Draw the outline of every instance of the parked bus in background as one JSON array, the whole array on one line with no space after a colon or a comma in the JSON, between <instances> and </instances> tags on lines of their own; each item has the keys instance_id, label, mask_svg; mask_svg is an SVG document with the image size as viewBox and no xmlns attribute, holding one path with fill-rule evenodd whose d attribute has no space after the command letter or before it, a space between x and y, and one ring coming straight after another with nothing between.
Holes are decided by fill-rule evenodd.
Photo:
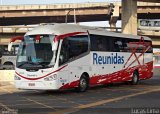
<instances>
[{"instance_id":1,"label":"parked bus in background","mask_svg":"<svg viewBox=\"0 0 160 114\"><path fill-rule=\"evenodd\" d=\"M62 89L75 88L81 92L85 91L90 87L94 85L106 84L118 82L129 82L132 84L138 84L139 80L143 80L151 78L153 74L153 64L152 43L150 38L146 37L136 36L130 35L126 35L119 33L110 32L103 29L96 28L70 24L46 24L35 28L27 33L22 37L13 38L7 48L10 50L12 46L12 42L17 40L21 40L21 42L18 53L16 65L15 83L17 88L24 89L56 90Z\"/></svg>"},{"instance_id":2,"label":"parked bus in background","mask_svg":"<svg viewBox=\"0 0 160 114\"><path fill-rule=\"evenodd\" d=\"M1 43L0 46L0 56L1 54L0 63L0 69L14 69L16 62L16 57L18 50L19 45L18 44L14 44L12 47L11 51L8 51L8 43Z\"/></svg>"}]
</instances>

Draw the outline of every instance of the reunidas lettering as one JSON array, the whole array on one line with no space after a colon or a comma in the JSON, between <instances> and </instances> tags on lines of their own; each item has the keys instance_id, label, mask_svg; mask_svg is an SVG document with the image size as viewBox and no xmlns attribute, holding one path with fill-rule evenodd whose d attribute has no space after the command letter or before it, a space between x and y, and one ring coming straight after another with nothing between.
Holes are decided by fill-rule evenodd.
<instances>
[{"instance_id":1,"label":"reunidas lettering","mask_svg":"<svg viewBox=\"0 0 160 114\"><path fill-rule=\"evenodd\" d=\"M118 55L117 53L113 54L112 52L110 56L101 56L96 53L93 53L93 64L101 64L99 65L104 64L123 64L124 62L124 56L118 56Z\"/></svg>"}]
</instances>

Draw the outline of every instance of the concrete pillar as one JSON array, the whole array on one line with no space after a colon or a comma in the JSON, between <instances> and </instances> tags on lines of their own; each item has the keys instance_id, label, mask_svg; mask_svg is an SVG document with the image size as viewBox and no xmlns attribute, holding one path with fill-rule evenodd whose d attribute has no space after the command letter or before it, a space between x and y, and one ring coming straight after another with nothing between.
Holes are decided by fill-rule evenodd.
<instances>
[{"instance_id":1,"label":"concrete pillar","mask_svg":"<svg viewBox=\"0 0 160 114\"><path fill-rule=\"evenodd\" d=\"M122 0L122 33L126 34L130 34L137 35L137 0Z\"/></svg>"}]
</instances>

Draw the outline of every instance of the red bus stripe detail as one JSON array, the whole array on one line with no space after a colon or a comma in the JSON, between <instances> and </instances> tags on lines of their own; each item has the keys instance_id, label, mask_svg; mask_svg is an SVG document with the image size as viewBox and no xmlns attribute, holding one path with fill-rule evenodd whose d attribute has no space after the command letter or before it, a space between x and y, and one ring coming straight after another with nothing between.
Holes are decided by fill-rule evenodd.
<instances>
[{"instance_id":1,"label":"red bus stripe detail","mask_svg":"<svg viewBox=\"0 0 160 114\"><path fill-rule=\"evenodd\" d=\"M44 76L36 78L30 78L23 76L16 72L17 75L25 79L30 80L37 80L48 76L54 73L59 71L68 66L69 65L66 65L62 67Z\"/></svg>"},{"instance_id":2,"label":"red bus stripe detail","mask_svg":"<svg viewBox=\"0 0 160 114\"><path fill-rule=\"evenodd\" d=\"M132 78L132 74L135 70L136 69L141 69L143 68L144 70L144 67L142 67L146 65L142 65L143 66L136 66L120 70L121 71L117 71L110 74L96 75L91 76L90 79L90 83L89 81L90 86L101 84L106 84L118 82L124 82L128 81L127 82L131 80ZM153 75L152 68L153 70L153 61L147 63L146 62L147 66L145 69L148 70L144 72L140 71L139 72L140 80L144 79L148 79L152 77ZM79 80L76 80L69 83L66 83L66 84L60 87L60 89L66 89L71 88L78 87L79 83Z\"/></svg>"},{"instance_id":3,"label":"red bus stripe detail","mask_svg":"<svg viewBox=\"0 0 160 114\"><path fill-rule=\"evenodd\" d=\"M79 34L88 33L86 32L72 32L74 33L69 33L61 35L59 35L54 38L54 42L56 42L60 40L70 36L74 36Z\"/></svg>"},{"instance_id":4,"label":"red bus stripe detail","mask_svg":"<svg viewBox=\"0 0 160 114\"><path fill-rule=\"evenodd\" d=\"M127 60L125 64L124 63L124 67L126 67L126 65L134 54L135 58L135 60L131 62L133 63L129 64L127 68L128 68L137 61L139 65L141 65L139 59L142 55L143 57L143 65L144 63L144 53L148 51L151 45L150 43L144 42L144 38L142 36L140 40L138 41L140 42L129 42L129 44L135 44L138 46L134 47L130 47L131 52L132 52L130 56ZM141 45L145 46L145 50L144 48L143 50L139 56L137 58L136 51L137 50L139 45Z\"/></svg>"}]
</instances>

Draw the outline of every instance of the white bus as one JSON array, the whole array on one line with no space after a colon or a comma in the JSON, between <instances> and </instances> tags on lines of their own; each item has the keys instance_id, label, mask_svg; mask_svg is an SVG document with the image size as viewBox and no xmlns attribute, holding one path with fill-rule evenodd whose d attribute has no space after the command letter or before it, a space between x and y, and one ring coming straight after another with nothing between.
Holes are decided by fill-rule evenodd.
<instances>
[{"instance_id":1,"label":"white bus","mask_svg":"<svg viewBox=\"0 0 160 114\"><path fill-rule=\"evenodd\" d=\"M129 82L133 84L137 84L141 80L148 79L152 77L153 73L152 43L150 38L146 37L127 35L107 31L103 29L93 28L89 27L70 24L46 24L35 28L27 33L22 37L14 38L11 42L13 42L16 40L22 40L19 48L16 65L15 83L17 88L24 89L56 90L62 89L75 88L82 92L88 89L88 87L95 85L105 84L119 82ZM10 49L12 43L7 48Z\"/></svg>"},{"instance_id":2,"label":"white bus","mask_svg":"<svg viewBox=\"0 0 160 114\"><path fill-rule=\"evenodd\" d=\"M13 45L11 51L8 51L8 43L0 43L0 69L4 69L2 70L7 69L14 69L15 67L16 62L16 58L18 50L19 44L17 43Z\"/></svg>"}]
</instances>

